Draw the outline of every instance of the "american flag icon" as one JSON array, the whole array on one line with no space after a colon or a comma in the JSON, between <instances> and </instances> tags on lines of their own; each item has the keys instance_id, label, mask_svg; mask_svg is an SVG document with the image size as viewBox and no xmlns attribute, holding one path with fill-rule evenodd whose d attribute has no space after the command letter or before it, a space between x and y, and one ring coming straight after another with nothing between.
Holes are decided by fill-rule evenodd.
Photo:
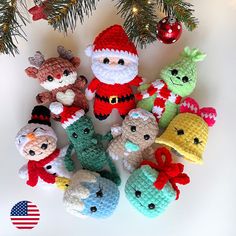
<instances>
[{"instance_id":1,"label":"american flag icon","mask_svg":"<svg viewBox=\"0 0 236 236\"><path fill-rule=\"evenodd\" d=\"M14 205L14 206L11 210L10 217L11 215L11 220L14 226L19 229L31 229L35 227L38 223L40 218L40 213L38 208L36 205L29 201L21 201Z\"/></svg>"}]
</instances>

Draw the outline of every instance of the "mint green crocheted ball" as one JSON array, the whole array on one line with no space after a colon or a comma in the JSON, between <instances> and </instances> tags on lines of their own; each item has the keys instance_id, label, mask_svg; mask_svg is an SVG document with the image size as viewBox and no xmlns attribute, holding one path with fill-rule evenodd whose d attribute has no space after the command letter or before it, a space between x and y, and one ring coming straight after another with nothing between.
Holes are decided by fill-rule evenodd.
<instances>
[{"instance_id":1,"label":"mint green crocheted ball","mask_svg":"<svg viewBox=\"0 0 236 236\"><path fill-rule=\"evenodd\" d=\"M146 164L133 172L128 179L125 188L125 193L127 198L132 205L141 213L145 216L153 218L163 213L170 203L175 200L176 196L176 191L172 188L171 184L167 183L163 189L161 190L156 189L153 184L156 180L158 176L158 172Z\"/></svg>"}]
</instances>

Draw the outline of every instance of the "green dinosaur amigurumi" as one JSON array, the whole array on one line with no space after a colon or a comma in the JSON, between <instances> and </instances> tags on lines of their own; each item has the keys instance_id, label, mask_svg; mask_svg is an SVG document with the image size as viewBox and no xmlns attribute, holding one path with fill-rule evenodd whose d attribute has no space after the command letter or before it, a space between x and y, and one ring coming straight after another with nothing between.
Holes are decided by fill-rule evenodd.
<instances>
[{"instance_id":1,"label":"green dinosaur amigurumi","mask_svg":"<svg viewBox=\"0 0 236 236\"><path fill-rule=\"evenodd\" d=\"M167 127L170 122L178 112L178 105L183 97L189 96L193 91L196 85L197 79L197 62L204 60L206 55L197 49L191 49L188 47L186 47L180 57L175 63L171 64L165 68L161 72L161 80L157 80L150 84L143 85L139 87L139 93L135 96L139 101L137 107L150 111L154 114L156 118L159 123L159 127L163 128Z\"/></svg>"},{"instance_id":2,"label":"green dinosaur amigurumi","mask_svg":"<svg viewBox=\"0 0 236 236\"><path fill-rule=\"evenodd\" d=\"M101 141L109 141L112 139L112 135L109 133L103 136L95 133L94 126L92 122L91 118L85 115L84 111L76 107L69 107L63 106L61 103L55 102L50 104L50 110L56 115L60 115L61 119L62 126L65 130L67 134L70 144L67 153L65 157L65 164L66 168L70 171L74 171L75 165L71 157L73 149L75 150L78 159L83 169L99 172L103 178L105 177L115 182L118 186L121 182L115 166L111 160L104 147ZM111 172L103 169L108 166Z\"/></svg>"}]
</instances>

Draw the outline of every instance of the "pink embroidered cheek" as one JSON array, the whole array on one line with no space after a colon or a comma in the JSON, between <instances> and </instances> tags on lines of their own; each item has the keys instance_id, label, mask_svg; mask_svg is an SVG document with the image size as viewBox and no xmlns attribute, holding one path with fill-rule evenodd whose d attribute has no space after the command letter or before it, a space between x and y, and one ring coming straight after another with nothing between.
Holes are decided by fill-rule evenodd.
<instances>
[{"instance_id":1,"label":"pink embroidered cheek","mask_svg":"<svg viewBox=\"0 0 236 236\"><path fill-rule=\"evenodd\" d=\"M24 147L23 151L24 155L25 158L29 160L39 161L50 155L56 148L56 140L52 137L48 136L44 135L46 136L40 136L33 140L28 142Z\"/></svg>"}]
</instances>

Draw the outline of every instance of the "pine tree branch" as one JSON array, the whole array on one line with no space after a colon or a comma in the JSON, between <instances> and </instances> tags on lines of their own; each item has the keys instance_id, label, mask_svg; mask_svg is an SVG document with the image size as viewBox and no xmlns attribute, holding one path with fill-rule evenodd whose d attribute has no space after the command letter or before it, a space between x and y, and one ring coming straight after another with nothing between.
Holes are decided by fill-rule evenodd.
<instances>
[{"instance_id":1,"label":"pine tree branch","mask_svg":"<svg viewBox=\"0 0 236 236\"><path fill-rule=\"evenodd\" d=\"M98 0L50 0L45 2L45 12L47 16L48 23L53 26L53 28L58 30L67 33L69 27L73 32L76 27L77 19L79 18L81 23L83 23L85 14L87 16L89 16L92 12L92 11L96 9L96 4Z\"/></svg>"},{"instance_id":2,"label":"pine tree branch","mask_svg":"<svg viewBox=\"0 0 236 236\"><path fill-rule=\"evenodd\" d=\"M23 17L18 9L17 4L17 0L0 0L0 54L12 54L13 56L17 53L19 53L16 45L17 41L17 37L21 37L25 39L25 35L22 29L22 25L26 25L26 21L25 17ZM22 1L18 1L20 5L25 7L23 2Z\"/></svg>"},{"instance_id":3,"label":"pine tree branch","mask_svg":"<svg viewBox=\"0 0 236 236\"><path fill-rule=\"evenodd\" d=\"M184 23L187 29L191 31L195 29L197 27L198 23L198 21L193 15L194 10L193 9L193 5L187 2L180 0L156 0L157 4L159 9L167 15L172 15L177 18L177 20Z\"/></svg>"},{"instance_id":4,"label":"pine tree branch","mask_svg":"<svg viewBox=\"0 0 236 236\"><path fill-rule=\"evenodd\" d=\"M156 40L156 32L157 18L155 12L155 4L150 1L144 0L119 0L117 4L118 12L125 20L124 24L124 28L125 28L127 33L132 41L142 48L147 44L152 42Z\"/></svg>"}]
</instances>

